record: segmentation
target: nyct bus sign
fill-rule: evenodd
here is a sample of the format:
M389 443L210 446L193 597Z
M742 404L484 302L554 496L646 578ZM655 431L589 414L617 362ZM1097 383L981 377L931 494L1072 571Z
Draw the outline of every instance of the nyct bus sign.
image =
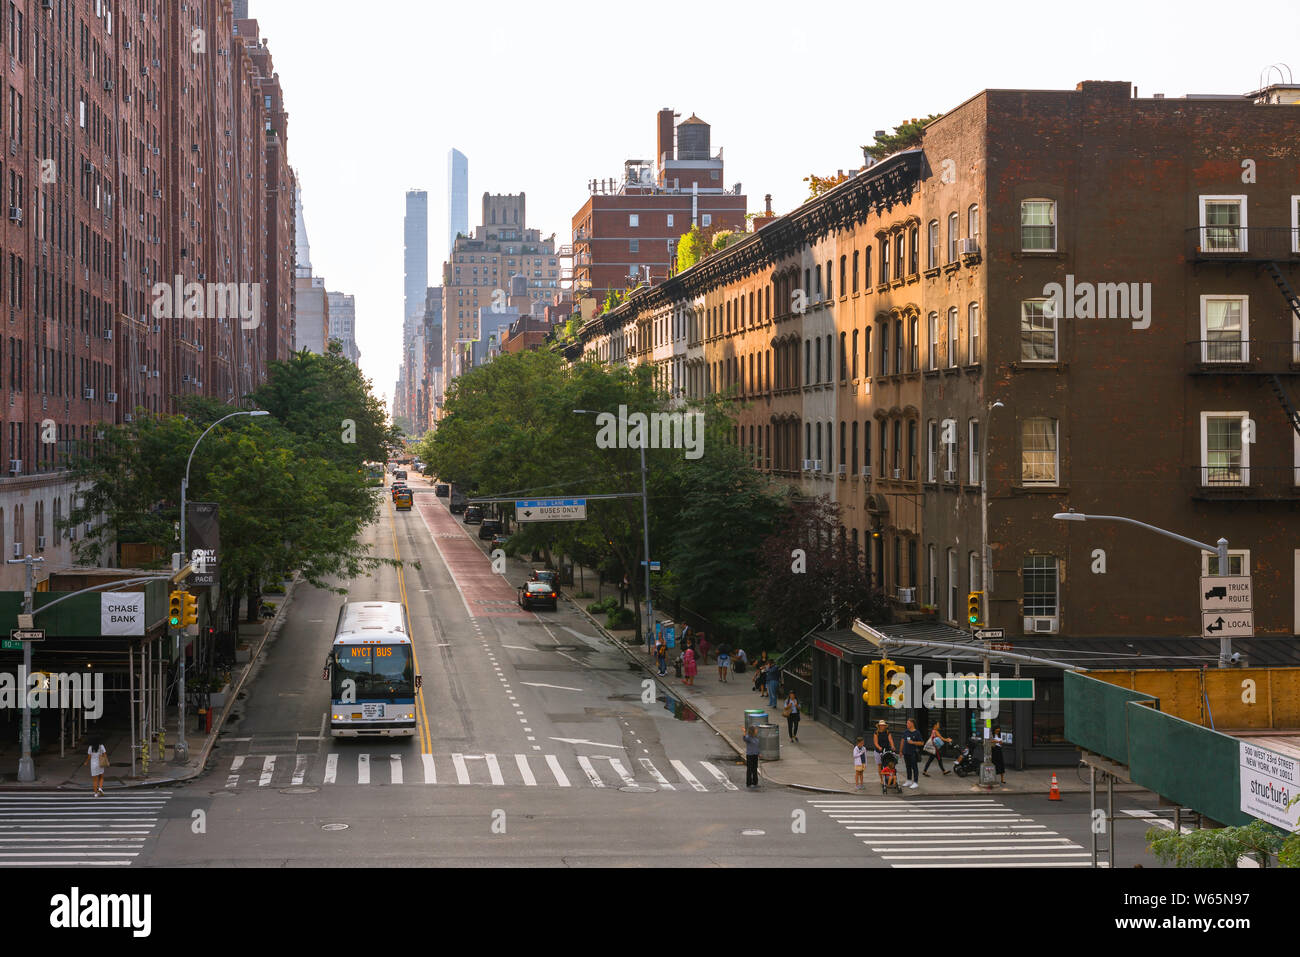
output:
M516 520L520 522L545 521L574 521L586 519L586 499L562 499L519 500L515 501Z

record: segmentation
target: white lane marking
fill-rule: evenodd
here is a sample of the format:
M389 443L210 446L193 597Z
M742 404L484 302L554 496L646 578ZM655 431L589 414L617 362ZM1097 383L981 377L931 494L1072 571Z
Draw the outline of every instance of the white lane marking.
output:
M403 772L400 754L390 754L390 762L391 784L403 784Z
M358 755L358 784L367 785L370 783L370 755L367 753Z
M1173 821L1162 817L1152 811L1144 809L1123 809L1121 813L1134 817L1148 820L1152 824L1172 831L1174 827ZM1189 825L1182 825L1181 831L1185 834L1195 829Z
M234 788L238 786L240 775L237 773L242 766L244 759L243 755L234 756L231 766L231 771L226 786L228 788Z
M614 744L607 744L595 742L585 739L574 739L558 737L553 737L550 739L566 743L575 744L582 744L592 746L601 747L616 748L622 750L626 750L625 746Z
M529 765L526 755L517 753L515 756L520 773L526 786L536 786L537 783Z
M1046 857L1061 858L1074 858L1091 857L1091 851L1061 853L1053 852L1049 854L1027 853L1003 854L967 854L963 853L949 854L909 855L881 855L883 860L960 860L964 859L993 860L1029 859Z
M484 758L487 765L492 784L496 786L504 786L504 779L495 753L485 753Z
M521 681L521 684L534 687L555 689L556 690L565 690L577 692L581 692L585 689L566 686L561 686L544 683Z
M520 646L502 643L501 647L527 651L535 651L535 648L530 648L526 646Z
M267 755L264 759L262 771L259 782L259 786L265 786L270 785L274 771L276 755Z
M583 756L579 756L578 761L580 766L588 778L593 787L602 788L605 786L588 758Z
M690 771L682 761L673 758L670 762L677 771L680 776L695 790L701 792L707 791L706 786L701 783Z
M436 771L432 754L421 754L424 771L424 782L427 784L437 784Z
M464 755L457 753L452 755L452 759L457 777L457 783L463 785L467 785L471 783L468 771L465 762Z
M329 717L329 712L323 712L321 718L321 723L318 735L318 740L323 739L326 731L326 728Z
M562 769L557 757L551 754L546 754L545 758L558 786L565 787L570 787L569 779Z
M738 790L738 787L731 782L725 773L707 761L698 762L717 780L722 784L726 790Z
M336 783L337 773L338 757L338 753L330 753L327 757L325 774L323 784L329 784Z
M1091 863L1087 861L1056 861L1045 860L1041 861L1003 861L998 864L998 868L1021 867L1031 867L1035 868L1052 867L1090 867ZM976 862L949 861L942 863L920 864L893 864L892 867L900 869L935 868L985 868L989 865ZM1099 862L1100 867L1110 866L1104 862Z
M296 756L295 768L292 780L292 785L297 786L302 785L305 777L308 760L308 755L304 754L300 754Z
M450 647L452 643L446 642L441 643L436 643L431 647Z
M675 790L675 788L651 762L649 758L642 757L638 760L654 778L661 787L667 790Z

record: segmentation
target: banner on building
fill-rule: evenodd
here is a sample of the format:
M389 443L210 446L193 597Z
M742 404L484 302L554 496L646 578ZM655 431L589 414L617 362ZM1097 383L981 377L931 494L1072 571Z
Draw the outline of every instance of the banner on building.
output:
M1241 811L1292 832L1300 831L1300 762L1293 757L1240 741L1240 767Z
M99 595L101 599L101 619L100 632L101 636L141 636L145 634L145 597L143 592L104 592Z
M186 586L206 586L217 584L219 580L219 551L220 547L218 505L214 503L190 502L186 508L186 539L194 572L186 582Z

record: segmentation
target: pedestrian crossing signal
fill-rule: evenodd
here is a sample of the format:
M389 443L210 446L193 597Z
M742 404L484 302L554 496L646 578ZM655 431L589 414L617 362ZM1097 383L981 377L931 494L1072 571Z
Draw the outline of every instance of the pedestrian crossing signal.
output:
M169 596L169 608L168 623L171 628L181 628L184 614L184 597L186 593L179 591L172 591Z
M984 614L983 609L984 595L984 591L973 591L968 594L968 623L973 626L982 626L984 622Z

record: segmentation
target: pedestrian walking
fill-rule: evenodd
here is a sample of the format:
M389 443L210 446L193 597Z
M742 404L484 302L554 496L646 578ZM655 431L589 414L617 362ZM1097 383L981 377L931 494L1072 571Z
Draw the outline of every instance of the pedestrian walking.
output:
M775 661L770 662L766 674L766 681L769 703L769 707L774 708L777 706L777 698L779 689L780 671Z
M925 736L916 728L915 721L909 717L906 724L906 729L903 736L903 757L905 762L907 782L905 786L915 789L919 787L919 778L918 773L919 755L925 741Z
M877 722L877 728L873 738L876 764L879 774L882 766L882 755L884 751L896 751L892 733L888 731L887 722L883 718Z
M717 662L719 681L723 683L727 683L730 666L730 657L725 645L720 647L717 658Z
M766 671L770 664L765 650L758 660L754 662L755 673L753 681L753 690L760 694L764 693L764 686L766 682Z
M745 668L748 664L748 657L743 648L737 648L732 655L734 672L738 674L744 673Z
M666 642L661 637L657 642L655 648L655 653L659 676L666 676L667 660L667 646Z
M990 757L999 776L1001 783L1005 784L1005 766L1002 748L1003 742L1003 735L999 725L995 725L992 730Z
M864 789L864 778L867 750L865 746L863 737L858 737L852 753L853 755L855 779L855 791ZM879 766L879 754L876 762Z
M941 772L945 775L950 774L949 770L944 768L941 752L944 743L952 744L952 739L942 736L939 722L935 722L932 728L924 749L928 755L926 764L922 772L923 776L928 776L928 769L933 762L937 760Z
M103 796L103 781L104 773L110 763L107 754L106 748L102 741L94 741L89 746L85 763L89 763L93 795L96 797Z
M708 656L710 645L703 633L700 633L698 637L698 653L700 657L700 663L706 667L709 662Z
M789 691L785 701L782 713L787 719L788 733L791 741L797 741L797 734L800 717L799 704L794 691Z
M684 683L689 686L693 684L697 669L695 654L692 648L688 647L683 654L683 663Z
M758 762L760 750L759 739L757 735L757 728L744 728L743 740L746 746L746 787L757 789L758 785Z

